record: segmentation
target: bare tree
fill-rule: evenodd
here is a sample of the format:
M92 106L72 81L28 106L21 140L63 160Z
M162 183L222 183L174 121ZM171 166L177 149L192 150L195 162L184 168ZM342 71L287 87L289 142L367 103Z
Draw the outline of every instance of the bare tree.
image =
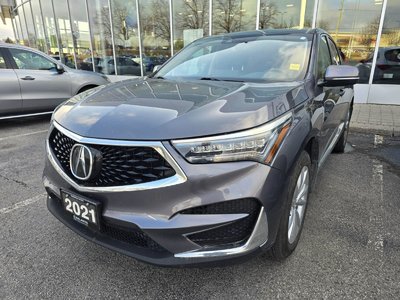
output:
M242 0L215 0L215 10L216 14L214 17L214 24L215 28L220 30L220 31L229 33L230 32L240 31L248 22L245 18L245 12L242 8Z
M115 2L112 8L112 14L113 26L111 26L109 15L109 7L104 7L100 10L95 18L95 23L98 27L94 27L94 31L100 30L102 34L108 43L111 44L111 30L113 30L114 38L117 45L124 44L124 41L129 39L132 33L136 34L137 23L131 24L127 21L132 19L130 15L129 16L129 11L120 5L119 2Z
M169 8L169 4L167 0L152 0L150 7L150 12L147 16L142 12L141 23L142 27L144 31L148 34L149 33L155 37L163 39L169 41L171 37L170 30Z
M268 3L262 3L260 7L260 14L259 27L260 29L264 29L274 27L276 26L276 15L279 13L276 4L272 2Z
M373 44L374 40L375 41L379 26L379 17L374 18L369 24L365 26L361 29L360 34L359 43L364 46L369 50L372 50Z
M392 31L385 33L386 40L388 45L397 46L399 46L400 44L400 31L392 30Z
M207 16L209 0L192 0L188 1L184 0L183 3L183 9L175 14L175 18L178 26L185 29L203 29L203 33L206 34L206 29L208 25L208 14Z
M318 20L317 27L323 29L327 31L330 31L330 26L331 24L326 20Z

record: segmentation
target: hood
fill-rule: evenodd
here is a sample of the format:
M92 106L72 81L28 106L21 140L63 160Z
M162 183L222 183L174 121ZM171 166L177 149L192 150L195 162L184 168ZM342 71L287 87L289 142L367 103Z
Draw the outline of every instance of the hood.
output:
M243 130L263 124L279 116L307 98L302 82L260 84L217 81L191 81L181 82L157 79L130 79L91 90L73 97L54 112L54 120L67 129L84 137L131 140L166 140L214 135Z

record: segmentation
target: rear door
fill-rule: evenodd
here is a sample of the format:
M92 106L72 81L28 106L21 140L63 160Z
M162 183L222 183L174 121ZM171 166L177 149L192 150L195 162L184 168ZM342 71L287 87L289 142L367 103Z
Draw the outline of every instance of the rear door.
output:
M0 115L4 114L13 113L19 113L22 109L22 102L19 82L16 74L10 62L7 58L7 53L4 48L0 48Z
M63 101L71 97L71 87L70 78L67 72L61 73L61 74L57 71L55 63L49 59L35 52L23 49L15 48L10 48L9 51L15 65L15 71L17 75L21 89L23 111L45 111L54 109L59 104Z

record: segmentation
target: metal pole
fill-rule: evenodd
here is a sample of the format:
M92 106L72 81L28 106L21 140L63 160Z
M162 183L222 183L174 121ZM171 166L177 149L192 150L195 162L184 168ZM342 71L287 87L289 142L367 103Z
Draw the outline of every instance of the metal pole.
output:
M118 75L117 63L115 47L115 43L113 29L113 23L111 2L112 1L108 0L109 12L110 26L112 46L113 51L114 67L114 71L115 75Z
M27 24L25 12L24 5L22 5L22 10L24 18L26 30L27 36L28 46L30 46L29 34Z
M38 41L38 37L36 28L35 21L33 13L31 1L29 1L30 8L32 20L33 24L32 23L33 27L35 36L35 40ZM35 46L38 47L37 41Z
M55 27L56 35L57 46L59 50L59 54L60 60L62 63L65 63L65 61L62 54L63 54L63 49L59 46L61 46L61 37L59 29L57 17L56 17L54 5L53 0L51 0L52 12L53 12L54 22Z
M89 18L88 0L85 0L86 14L88 22L89 33L90 49L92 61L92 66L93 72L95 72L94 57L94 53L93 55L94 50L92 41L93 37L92 33L91 24Z
M48 53L51 49L51 46L47 32L44 20L43 12L42 9L41 0L38 0L39 5L40 15L42 21L43 31Z
M174 28L173 11L173 5L172 0L169 0L169 10L170 28L170 34L171 52L171 58L174 54Z
M76 52L76 47L75 45L76 41L73 30L73 25L71 15L70 9L69 0L67 0L67 7L69 20L70 24L70 28L72 37L73 50L73 54L75 66L75 69L78 69L77 65Z
M316 28L317 21L317 17L319 2L319 0L315 0L314 3L313 19L312 24L312 28Z
M257 0L257 5L256 20L256 30L259 30L260 14L260 10L261 0Z
M11 21L12 25L13 31L15 41L18 43L19 37L17 35L16 31L16 27L14 23L15 19L13 15L15 14L11 11L11 8L10 10Z
M140 64L141 72L141 76L144 76L144 73L142 59L143 58L142 47L141 29L140 21L139 4L139 0L135 0L136 2L137 21L138 27L138 32L139 46Z
M374 53L373 58L370 75L369 80L369 85L368 98L369 96L369 92L372 84L376 66L377 59L380 43L382 33L383 29L384 20L387 6L387 0L383 0L382 10L381 12L381 16L378 29L377 36Z
M299 28L304 28L305 18L305 14L306 10L307 0L301 0L300 15Z
M209 3L209 36L213 35L212 34L212 14L213 0L210 0Z
M22 28L21 16L18 11L19 21L19 27L20 27L19 29L21 34L20 35L21 38L20 41L22 38L22 42L24 42L24 36Z

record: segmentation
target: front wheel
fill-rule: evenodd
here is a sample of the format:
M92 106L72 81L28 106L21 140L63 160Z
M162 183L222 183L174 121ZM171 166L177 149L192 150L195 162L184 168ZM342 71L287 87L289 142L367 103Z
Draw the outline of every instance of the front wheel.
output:
M284 204L283 211L277 235L276 240L270 251L270 254L273 259L280 260L289 256L295 249L298 243L300 237L304 222L307 206L311 180L311 161L307 152L303 150L289 180L289 185L284 200Z

